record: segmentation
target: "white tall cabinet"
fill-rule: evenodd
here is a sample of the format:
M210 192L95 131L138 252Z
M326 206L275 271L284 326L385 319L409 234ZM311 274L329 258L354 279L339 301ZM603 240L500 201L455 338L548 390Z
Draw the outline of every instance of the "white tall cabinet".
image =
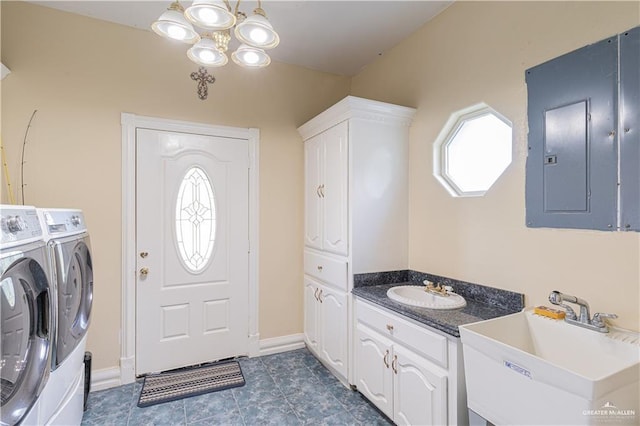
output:
M352 298L353 274L408 269L408 142L409 128L415 109L349 96L301 126L298 130L304 140L305 164L304 303L304 339L311 351L345 383L355 383L352 352L353 314Z
M305 142L305 210L306 214L305 243L307 247L348 257L348 173L349 167L348 158L348 122L343 122L311 138Z

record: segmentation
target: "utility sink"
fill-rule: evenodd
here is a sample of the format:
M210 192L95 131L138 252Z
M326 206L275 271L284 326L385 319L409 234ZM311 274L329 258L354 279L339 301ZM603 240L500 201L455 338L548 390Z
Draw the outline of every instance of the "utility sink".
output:
M640 420L640 338L637 333L614 328L608 333L602 333L534 314L531 309L522 312L459 327L462 342L469 408L494 424L526 424L581 425L610 423L623 424L638 424Z
M404 286L398 286L390 288L387 292L387 296L394 301L407 305L426 308L443 310L460 308L466 306L466 301L462 296L450 292L448 296L431 293L426 291L424 286L406 285Z

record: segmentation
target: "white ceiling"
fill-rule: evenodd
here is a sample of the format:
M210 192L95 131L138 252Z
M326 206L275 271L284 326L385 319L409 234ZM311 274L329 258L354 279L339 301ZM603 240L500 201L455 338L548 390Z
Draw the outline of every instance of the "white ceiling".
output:
M331 73L350 76L356 74L380 55L397 44L451 4L453 0L442 1L396 0L392 1L364 0L349 1L339 0L263 0L262 6L281 39L280 46L268 52L273 60ZM53 8L150 31L150 25L167 8L171 1L98 1L89 0L61 1L43 0L30 2ZM242 0L239 9L249 15L258 3L252 0ZM182 5L187 7L192 1L182 1ZM236 1L231 0L231 4L235 7ZM236 46L232 42L230 50Z

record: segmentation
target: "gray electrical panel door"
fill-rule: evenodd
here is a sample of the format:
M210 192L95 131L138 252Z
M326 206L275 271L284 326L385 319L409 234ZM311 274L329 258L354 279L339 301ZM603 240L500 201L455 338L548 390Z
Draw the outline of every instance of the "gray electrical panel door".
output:
M528 154L526 168L526 218L528 227L576 228L585 229L615 230L617 225L617 130L618 98L617 94L618 74L617 64L618 50L617 37L612 37L541 64L526 71L526 80L528 91Z
M621 230L629 230L640 231L640 26L619 35L620 55L620 125L618 130L620 137L620 208Z

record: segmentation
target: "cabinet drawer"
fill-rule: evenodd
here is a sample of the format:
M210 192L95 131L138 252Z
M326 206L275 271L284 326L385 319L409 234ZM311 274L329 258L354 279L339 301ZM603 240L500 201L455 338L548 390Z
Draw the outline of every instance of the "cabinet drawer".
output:
M323 281L345 291L347 290L347 262L345 261L324 256L307 251L305 251L304 258L304 270L306 274Z
M358 300L356 303L356 312L357 320L363 323L398 342L410 348L441 366L447 369L447 352L448 342L446 337L431 331L423 327L412 323L396 315L388 313L365 302Z

